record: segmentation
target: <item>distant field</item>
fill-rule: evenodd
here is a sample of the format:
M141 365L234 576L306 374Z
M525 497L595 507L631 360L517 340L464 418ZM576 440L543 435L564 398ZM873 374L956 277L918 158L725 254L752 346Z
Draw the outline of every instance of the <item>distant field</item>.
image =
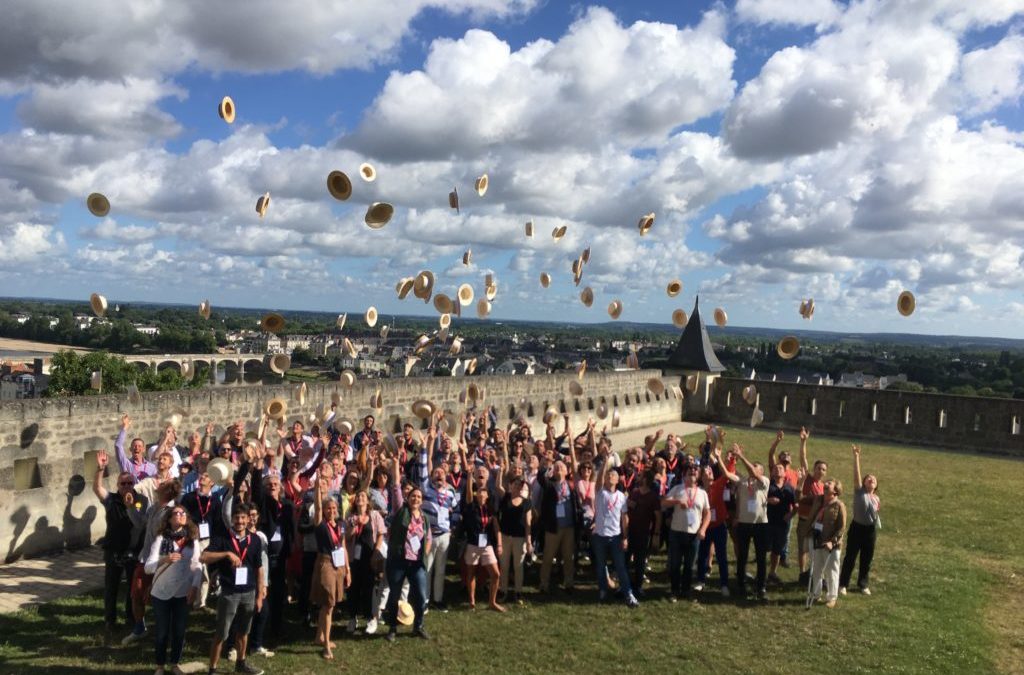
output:
M365 673L424 672L586 672L841 673L858 672L955 673L1024 672L1024 543L1011 500L1024 493L1024 463L1015 460L864 443L862 468L879 476L884 530L880 532L870 598L851 592L833 611L820 606L806 612L794 569L782 570L786 588L771 592L768 603L724 601L716 593L705 593L698 603L669 604L663 554L654 560L650 596L636 612L619 605L598 605L589 565L581 572L587 583L569 602L563 594L547 599L530 593L526 604L502 616L486 611L469 612L452 575L448 597L460 602L449 615L428 614L426 624L435 639L429 645L407 637L390 646L379 637L337 638L336 662L326 670L311 642L313 632L291 623L284 636L268 638L278 655L270 661L255 661L269 672L294 674L355 669ZM0 617L0 673L152 672L149 642L130 651L118 645L123 634L103 635L100 598L89 596L58 602L27 612ZM811 438L811 458L824 458L847 488L846 503L853 489L849 440ZM212 626L211 617L196 615L190 619L186 661L203 660ZM773 434L736 428L728 437L747 446L749 455L764 461ZM796 438L787 438L783 446L796 453Z
M0 337L0 353L22 353L31 352L48 354L52 354L62 350L69 350L79 352L88 352L92 351L91 349L71 346Z

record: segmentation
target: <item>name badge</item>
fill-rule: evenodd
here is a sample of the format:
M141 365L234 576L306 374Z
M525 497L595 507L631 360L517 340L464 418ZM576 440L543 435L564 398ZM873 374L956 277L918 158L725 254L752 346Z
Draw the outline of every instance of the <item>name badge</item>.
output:
M713 507L710 510L710 521L714 523L717 519L716 515L716 511Z
M486 534L479 534L478 537L477 546L481 548L488 546L488 539Z
M276 527L274 532L270 540L272 542L278 542L282 541L281 531L280 527Z
M210 538L210 527L209 523L201 522L198 527L199 533L199 538L202 540Z
M731 496L731 491L728 489L724 489L723 492L723 501L726 501L730 500Z
M748 512L752 513L756 513L758 509L758 502L756 498L754 499L747 499L747 508Z
M415 552L419 551L421 544L421 538L418 536L409 536L408 539L408 544L410 549Z
M557 503L556 508L556 518L566 518L566 507L564 502L560 502L562 503Z
M244 586L248 584L248 567L243 564L237 568L235 568L234 586Z
M362 550L362 544L355 544L354 547L352 557L353 555L353 560L361 560Z
M449 509L442 506L438 506L437 511L437 517L436 519L438 528L446 530L450 528Z
M701 513L693 510L687 510L687 523L688 527L695 527L699 526L701 518L700 519Z
M813 525L813 529L816 531L821 532L823 529L823 523L819 522L815 522Z
M345 551L345 547L340 547L333 550L331 554L333 566L336 568L340 568L345 566L346 562Z

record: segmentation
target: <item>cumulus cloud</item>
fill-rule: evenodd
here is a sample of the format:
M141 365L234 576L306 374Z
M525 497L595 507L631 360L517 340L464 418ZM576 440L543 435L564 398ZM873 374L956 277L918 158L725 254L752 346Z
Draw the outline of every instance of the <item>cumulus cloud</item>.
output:
M738 0L735 10L739 20L759 24L785 24L797 26L807 26L812 25L825 26L834 22L838 19L842 11L839 5L831 0L803 0L799 3L788 0Z
M62 254L66 244L62 234L49 225L34 223L18 222L0 226L0 267L15 267L40 260L47 256L56 256Z
M1024 91L1024 85L1021 78L1021 71L1024 66L1024 36L1012 35L1002 40L992 47L972 51L964 55L962 67L962 75L964 88L971 102L970 112L977 114L988 112L1001 105L1017 102Z

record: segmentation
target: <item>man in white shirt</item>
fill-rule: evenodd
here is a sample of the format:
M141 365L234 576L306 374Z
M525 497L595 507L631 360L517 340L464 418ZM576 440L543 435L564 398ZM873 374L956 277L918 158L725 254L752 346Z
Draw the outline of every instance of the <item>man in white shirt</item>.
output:
M617 489L619 478L618 471L610 467L610 463L607 459L607 446L603 446L602 453L606 455L596 481L601 487L596 494L594 502L594 520L591 537L591 543L594 555L594 568L596 572L599 590L599 600L604 601L608 595L607 558L611 556L622 592L628 607L637 608L640 604L632 592L631 583L625 561L625 552L627 548L627 539L625 535L628 531L627 495Z
M668 547L668 569L671 582L672 601L690 596L693 568L700 543L705 537L710 521L710 502L706 491L697 485L699 466L695 463L690 463L685 471L683 484L674 486L661 501L662 508L672 508Z
M172 476L179 476L179 467L182 461L181 452L176 444L177 438L175 427L169 424L165 428L163 437L159 443L148 446L147 455L150 461L156 463L159 456L165 452L171 455L173 461L169 469Z
M744 464L748 472L748 476L745 480L727 470L719 452L716 457L721 471L731 481L737 503L737 572L738 590L741 598L746 595L746 564L749 553L751 538L754 542L757 572L756 581L758 597L766 600L766 567L770 538L767 510L767 498L770 482L764 474L764 468L759 462L752 463L747 460L740 445L735 443L732 447L733 454Z

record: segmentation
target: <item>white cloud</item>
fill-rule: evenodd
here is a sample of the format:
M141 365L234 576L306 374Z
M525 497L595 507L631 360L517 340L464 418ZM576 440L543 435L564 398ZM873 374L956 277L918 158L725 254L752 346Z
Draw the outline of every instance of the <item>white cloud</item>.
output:
M837 20L841 14L841 8L832 0L800 0L796 2L789 0L738 0L735 10L740 20L758 24L785 24L799 26L815 25L821 27L831 24Z
M24 263L32 263L49 256L56 257L63 253L66 243L62 234L49 225L34 223L19 222L11 224L0 224L0 267L15 268Z
M1024 84L1021 77L1021 71L1024 66L1024 37L1017 35L1011 35L990 48L974 50L964 55L962 66L962 77L965 90L971 101L971 112L977 114L988 112L1005 103L1016 103L1024 92Z

